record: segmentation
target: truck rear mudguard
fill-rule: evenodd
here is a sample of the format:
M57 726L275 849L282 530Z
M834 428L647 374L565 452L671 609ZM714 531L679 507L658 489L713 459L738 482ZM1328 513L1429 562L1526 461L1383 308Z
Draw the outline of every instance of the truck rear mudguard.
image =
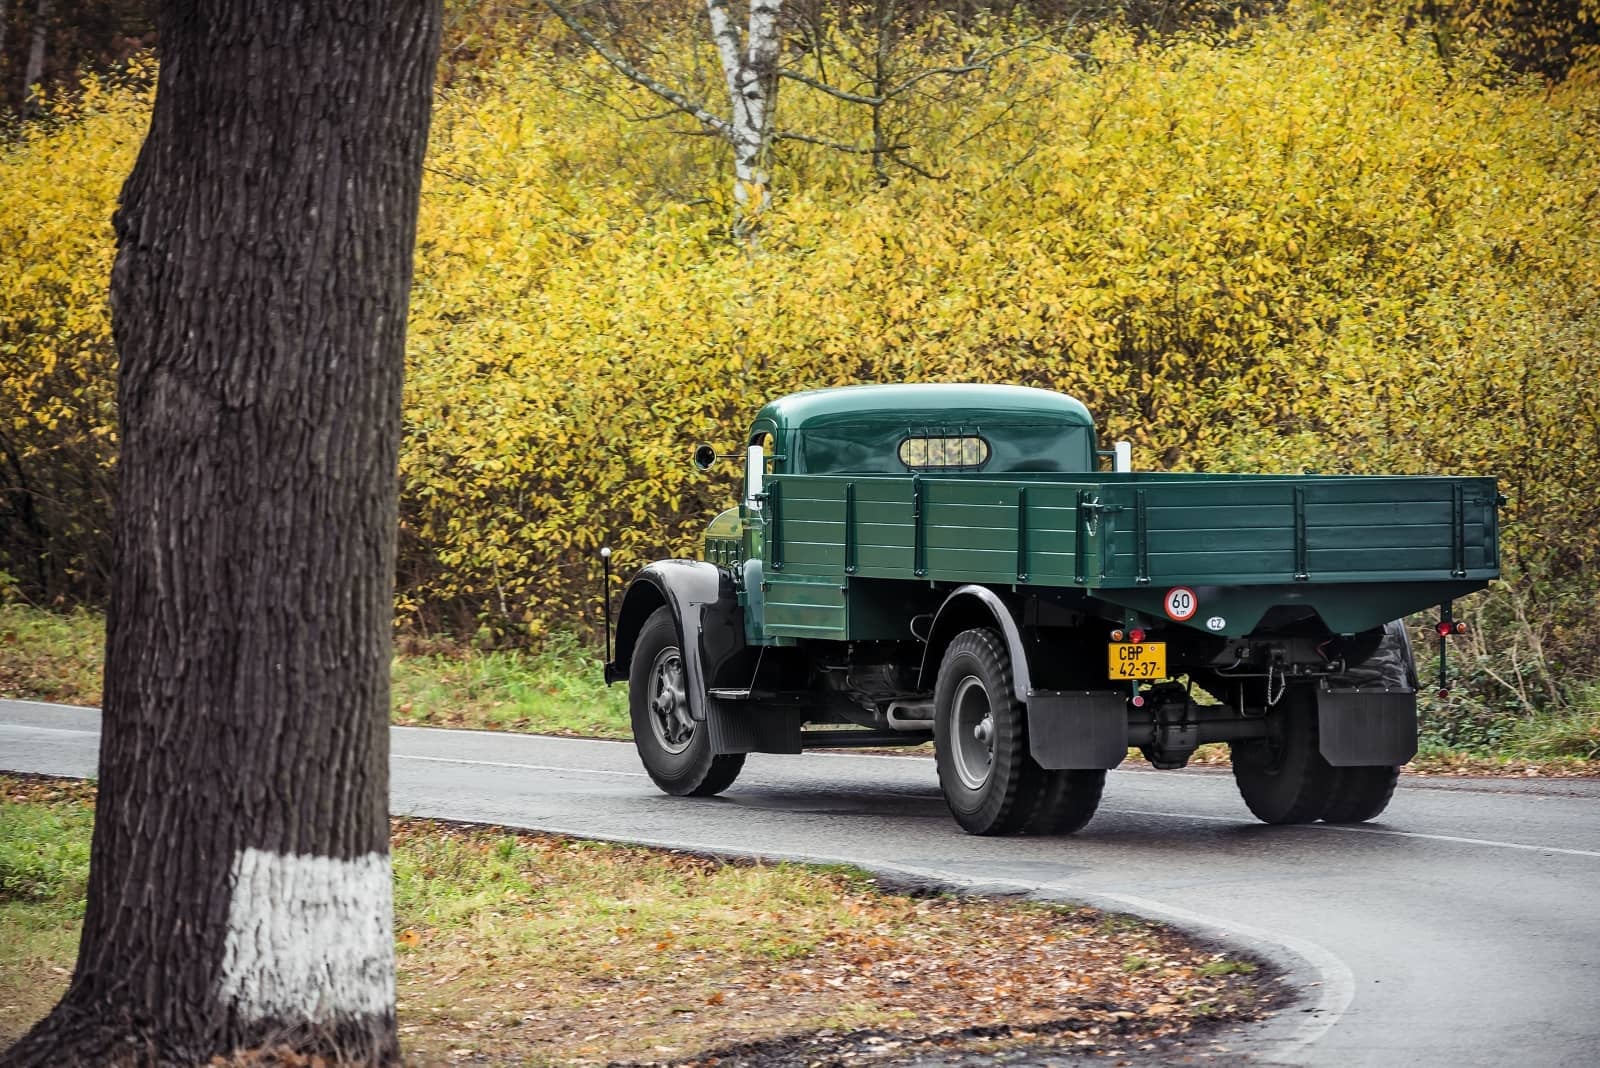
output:
M1031 756L1043 769L1114 769L1126 756L1129 738L1126 696L1116 691L1035 689L1025 643L1012 609L996 591L974 583L957 588L944 600L929 630L919 680L919 689L931 689L946 648L959 632L975 627L994 627L1007 645L1015 698L1027 707L1029 744Z

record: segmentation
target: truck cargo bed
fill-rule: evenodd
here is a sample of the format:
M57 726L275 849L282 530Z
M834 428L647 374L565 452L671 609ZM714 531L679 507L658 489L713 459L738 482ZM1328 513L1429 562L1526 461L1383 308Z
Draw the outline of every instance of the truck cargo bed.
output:
M852 580L878 579L1060 589L1160 617L1166 593L1179 585L1195 592L1200 608L1185 624L1229 636L1247 635L1278 605L1314 611L1335 633L1354 633L1479 588L1499 574L1496 487L1493 479L1467 477L1214 475L1099 473L1079 480L1011 475L1004 479L944 476L882 477L783 474L769 480L765 510L765 628L773 636L850 639L868 635L851 632L848 591Z

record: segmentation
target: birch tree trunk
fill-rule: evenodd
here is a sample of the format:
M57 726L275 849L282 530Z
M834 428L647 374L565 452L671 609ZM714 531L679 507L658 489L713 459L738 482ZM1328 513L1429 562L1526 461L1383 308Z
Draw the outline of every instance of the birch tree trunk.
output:
M739 31L730 17L728 0L706 0L713 38L725 78L732 116L727 135L733 147L735 167L735 198L747 220L758 215L770 201L770 176L766 168L777 95L781 0L751 0L746 38L742 44Z
M110 284L119 373L121 449L97 807L87 910L76 968L63 1002L3 1057L4 1065L195 1064L236 1048L283 1042L348 1063L391 1063L397 1058L387 814L388 690L403 348L417 208L441 18L439 0L170 0L157 14L163 58L151 127L114 217L119 246Z

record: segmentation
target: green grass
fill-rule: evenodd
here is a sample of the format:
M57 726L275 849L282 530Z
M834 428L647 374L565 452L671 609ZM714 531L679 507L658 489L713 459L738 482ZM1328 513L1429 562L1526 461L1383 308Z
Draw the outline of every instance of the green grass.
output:
M89 858L89 838L94 813L86 806L45 806L0 800L0 905L41 909L47 914L75 915L82 907L87 881Z
M435 642L395 657L392 669L392 717L396 724L496 729L605 738L630 738L626 686L604 686L599 651L582 646L570 635L557 635L536 651L485 651ZM88 612L52 613L20 604L0 604L0 697L96 706L100 702L103 655L103 617Z
M393 722L401 724L468 727L607 738L630 738L626 686L606 687L601 678L601 655L566 635L555 637L537 652L464 650L396 656L392 673Z
M1589 684L1578 689L1571 713L1563 715L1550 715L1521 721L1511 737L1509 748L1528 758L1551 758L1576 757L1588 760L1600 760L1600 684Z
M0 933L0 1036L0 1048L19 1035L22 1027L45 1012L64 987L75 951L86 891L93 809L68 792L47 803L0 796ZM0 788L8 783L0 776Z
M0 696L50 702L94 705L100 702L103 653L103 617L81 610L68 613L53 613L23 605L0 602Z
M1255 973L1259 968L1251 962L1223 959L1202 964L1197 970L1198 975L1209 977L1219 977L1233 975L1245 975Z

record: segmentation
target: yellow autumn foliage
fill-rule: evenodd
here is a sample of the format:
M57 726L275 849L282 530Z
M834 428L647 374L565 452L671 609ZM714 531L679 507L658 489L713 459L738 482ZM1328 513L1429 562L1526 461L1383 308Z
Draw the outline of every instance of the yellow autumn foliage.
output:
M35 589L83 591L91 597L101 593L110 550L109 513L115 438L114 386L115 362L106 297L114 246L111 218L116 196L142 141L151 99L147 93L111 87L90 77L72 100L52 101L52 122L24 127L18 141L0 146L0 574L10 567L16 579Z
M1105 31L1081 48L1011 52L985 80L958 83L906 106L901 133L936 179L877 183L861 157L789 141L775 155L776 197L751 244L732 237L727 152L674 120L641 121L655 107L579 50L539 49L492 64L440 96L427 168L411 325L403 455L401 620L425 627L480 628L504 641L597 621L598 547L612 545L622 574L655 557L693 553L706 520L734 497L733 472L699 476L687 461L697 440L732 450L758 404L781 392L841 383L913 380L1009 381L1063 389L1089 404L1108 437L1132 439L1138 467L1201 469L1497 473L1513 499L1513 552L1527 573L1562 576L1592 603L1600 543L1600 113L1585 91L1522 84L1468 54L1445 61L1424 34L1314 6L1219 38L1182 38L1151 47ZM59 400L32 370L49 358L105 367L104 299L112 197L140 136L142 100L114 96L0 154L0 430L27 448L52 448L39 413ZM784 83L779 125L861 141L866 115ZM953 29L919 44L959 55L974 42Z

